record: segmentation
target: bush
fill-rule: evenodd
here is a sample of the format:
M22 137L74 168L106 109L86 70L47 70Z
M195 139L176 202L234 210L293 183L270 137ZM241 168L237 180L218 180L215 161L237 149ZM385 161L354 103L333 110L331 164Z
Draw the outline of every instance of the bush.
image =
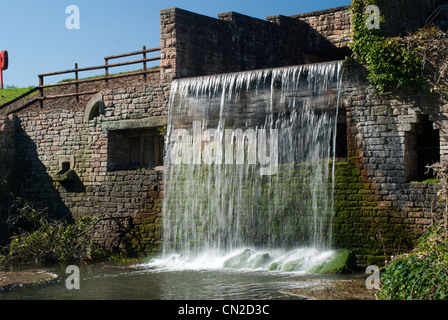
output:
M418 246L410 253L394 259L385 269L381 277L382 288L378 295L378 299L407 300L439 300L448 298L448 242L445 233L445 227L441 224L434 224L419 240Z
M22 199L17 199L11 208L8 224L13 233L10 244L4 250L4 254L0 260L4 263L24 263L49 264L62 262L66 263L90 260L95 260L103 257L103 252L92 243L88 231L91 230L98 220L97 218L83 217L77 220L73 223L70 223L65 220L49 220L45 210L40 211L33 208L29 203Z

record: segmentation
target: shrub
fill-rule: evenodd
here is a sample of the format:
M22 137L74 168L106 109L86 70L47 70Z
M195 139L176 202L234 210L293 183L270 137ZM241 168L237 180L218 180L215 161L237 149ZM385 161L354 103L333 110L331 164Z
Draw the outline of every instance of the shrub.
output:
M448 242L445 233L445 227L441 224L434 224L419 240L418 246L410 253L394 259L390 264L386 266L381 278L382 288L378 295L378 299L407 300L411 299L416 300L439 300L448 298Z
M99 259L103 257L103 252L92 243L88 231L91 230L99 219L90 217L82 217L71 223L66 220L51 220L48 218L45 210L40 211L35 209L26 201L22 199L17 199L11 208L8 222L9 226L13 231L10 244L4 249L4 254L1 259L3 263L24 263L47 264L63 262L65 263Z

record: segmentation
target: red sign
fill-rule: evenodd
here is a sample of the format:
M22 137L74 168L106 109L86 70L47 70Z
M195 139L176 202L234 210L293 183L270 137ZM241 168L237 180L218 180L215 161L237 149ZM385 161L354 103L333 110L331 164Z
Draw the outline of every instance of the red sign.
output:
M3 89L3 70L6 70L8 67L8 52L6 51L0 51L0 88Z
M5 70L8 69L8 52L6 51L0 51L0 66L1 70Z

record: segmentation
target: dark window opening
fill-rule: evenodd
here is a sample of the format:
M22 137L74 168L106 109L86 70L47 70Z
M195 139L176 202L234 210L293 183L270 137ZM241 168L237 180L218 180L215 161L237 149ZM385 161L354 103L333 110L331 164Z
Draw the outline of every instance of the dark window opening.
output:
M70 162L62 162L62 168L61 172L64 173L70 170Z
M429 121L429 116L420 116L419 122L413 125L412 131L405 133L405 144L406 148L405 157L405 177L407 181L423 181L435 178L432 170L428 170L427 166L436 163L440 161L440 139L439 130L435 130L433 126L433 122Z
M104 105L102 101L100 100L91 105L91 107L89 104L86 110L87 114L87 118L85 118L86 121L90 121L98 117L102 114L104 113Z
M421 133L417 135L417 162L418 180L421 181L434 178L434 174L432 170L429 173L426 166L431 165L440 161L440 143L439 130L433 130L433 123L427 120L422 126Z
M97 102L92 109L91 113L89 117L89 120L91 120L95 118L100 116L100 104L101 103Z
M108 171L123 170L130 170L142 168L152 168L163 165L164 137L157 132L157 130L123 130L119 131L109 131L108 162Z
M347 124L345 123L338 123L337 126L336 143L335 152L335 156L338 160L339 159L341 158L346 159L348 154L347 131Z
M338 115L337 125L336 128L335 151L335 155L336 161L346 161L346 160L348 156L348 147L347 124L345 110ZM331 152L331 156L333 156L333 152Z

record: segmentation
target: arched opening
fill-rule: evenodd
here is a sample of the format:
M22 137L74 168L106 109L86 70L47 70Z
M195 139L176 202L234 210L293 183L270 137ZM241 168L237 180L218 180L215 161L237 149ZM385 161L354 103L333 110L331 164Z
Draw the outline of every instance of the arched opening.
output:
M104 113L104 106L103 97L101 93L97 93L99 94L94 95L89 101L84 112L84 121L87 122L94 119Z

